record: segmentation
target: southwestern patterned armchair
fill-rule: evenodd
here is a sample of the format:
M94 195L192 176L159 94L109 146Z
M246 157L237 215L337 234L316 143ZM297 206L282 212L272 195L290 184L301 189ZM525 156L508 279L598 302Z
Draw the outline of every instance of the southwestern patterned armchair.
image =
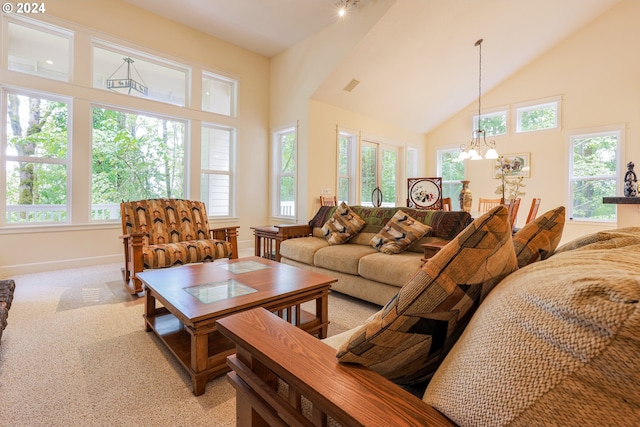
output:
M224 258L238 258L237 239L237 226L209 230L208 218L204 202L198 201L175 199L151 199L120 203L123 232L122 236L125 255L125 264L123 275L125 286L131 295L142 292L142 283L135 275L145 269L163 268Z

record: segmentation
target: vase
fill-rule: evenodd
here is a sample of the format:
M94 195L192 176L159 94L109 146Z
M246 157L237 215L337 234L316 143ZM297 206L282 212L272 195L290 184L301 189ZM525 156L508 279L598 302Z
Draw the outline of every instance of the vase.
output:
M467 212L471 212L472 204L472 192L468 188L470 181L466 180L461 181L463 186L459 194L459 199L460 207L463 211Z
M634 166L635 166L633 162L629 162L627 165L628 170L625 175L624 182L624 189L623 189L625 197L637 197L637 187L636 185L637 181L637 177L634 171Z

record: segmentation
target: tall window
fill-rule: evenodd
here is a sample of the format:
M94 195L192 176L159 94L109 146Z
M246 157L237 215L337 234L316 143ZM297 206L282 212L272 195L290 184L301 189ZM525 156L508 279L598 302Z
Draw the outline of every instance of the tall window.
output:
M621 141L621 130L570 136L570 208L569 217L576 220L616 221L616 210L615 205L602 203L604 196L616 196L617 180L620 174L619 163L619 153Z
M368 141L362 141L360 149L360 204L367 206L373 206L372 200L373 192L377 187L382 191L382 206L395 206L397 197L397 186L399 162L399 148Z
M0 181L5 181L5 224L26 223L68 223L69 201L68 195L69 181L68 124L69 104L67 100L55 96L3 90L4 126L2 148L5 153L5 166L6 174Z
M407 172L407 178L414 177L418 177L418 149L409 147L407 150L407 164L406 168Z
M483 113L479 124L478 122L479 116L475 115L473 118L473 129L481 129L485 130L485 136L492 136L507 135L507 110L494 112L484 114Z
M231 216L233 202L231 198L234 179L235 129L210 126L203 126L202 131L201 158L201 198L207 205L207 211L210 216Z
M296 211L296 189L297 138L295 126L274 132L273 137L273 141L275 181L275 199L273 209L273 215L281 217L295 217Z
M454 210L461 209L459 202L459 194L462 187L461 181L465 179L465 162L458 160L460 149L456 148L457 149L437 150L437 163L438 176L442 176L442 194L443 198L448 197L452 198L452 206Z
M119 217L119 201L166 197L171 198L184 198L185 144L185 123L181 121L128 112L96 107L93 111L92 180L92 219L113 219Z
M338 137L338 188L337 199L344 202L354 204L355 198L355 151L357 138L356 135L340 131Z
M516 108L516 132L528 132L555 128L559 127L559 101L545 103L525 106Z

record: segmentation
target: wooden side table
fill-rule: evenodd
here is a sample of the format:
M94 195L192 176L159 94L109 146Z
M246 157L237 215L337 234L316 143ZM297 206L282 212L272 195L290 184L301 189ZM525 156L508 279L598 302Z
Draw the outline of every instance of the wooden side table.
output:
M280 253L280 245L283 240L298 237L306 237L311 235L312 229L308 224L296 225L284 225L265 226L249 227L254 231L255 243L255 256L257 256L279 262L281 258Z
M443 241L438 241L427 243L421 245L424 251L423 263L425 262L439 252L439 251L451 241L445 240Z

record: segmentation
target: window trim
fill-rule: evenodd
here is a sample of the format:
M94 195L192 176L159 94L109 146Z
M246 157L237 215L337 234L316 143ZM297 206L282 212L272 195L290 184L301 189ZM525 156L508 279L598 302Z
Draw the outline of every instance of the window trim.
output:
M497 107L483 111L481 115L483 118L492 117L504 114L505 120L505 132L498 134L491 134L487 133L485 137L489 137L493 138L496 137L509 136L509 128L510 116L509 112L510 108L507 106L500 106L502 107ZM472 116L472 131L476 131L479 127L479 115L474 113Z
M513 105L514 122L514 134L525 134L535 132L542 132L558 130L562 129L561 125L562 121L561 115L562 107L562 96L552 96L554 97L549 97L526 102L518 103ZM521 112L529 111L544 107L552 104L556 104L556 126L542 129L526 130L521 130Z
M231 88L230 113L229 115L217 113L212 111L206 110L202 107L202 101L200 107L203 112L220 116L225 117L234 118L238 118L238 107L239 79L237 78L206 70L202 70L202 74L201 79L203 82L205 79L214 80L230 83ZM203 99L201 94L201 100Z
M616 183L616 194L620 194L621 188L621 183L620 172L626 168L621 157L624 152L625 125L613 125L611 126L573 130L567 136L567 157L568 161L567 182L567 217L573 222L584 224L590 223L603 224L615 224L618 220L618 214L616 209L616 218L612 220L603 220L587 218L573 218L573 201L572 182L574 181L573 174L573 141L574 139L617 134L618 138L618 143L616 149L616 172L612 175L593 177L587 177L593 180L612 177Z
M236 192L237 156L237 128L229 126L225 126L208 122L206 123L202 123L201 128L217 129L220 130L228 131L230 135L229 145L229 171L216 170L212 169L205 169L201 168L200 174L219 175L225 175L229 176L229 205L228 207L229 211L228 215L213 215L207 205L207 212L209 217L217 219L234 218L236 214ZM202 187L200 190L202 195Z
M271 133L272 173L272 183L271 208L270 210L272 218L284 220L296 220L298 211L298 189L299 179L298 175L299 135L299 125L297 121L296 123L282 126L272 129ZM280 205L280 193L279 188L281 164L282 155L279 144L279 136L288 133L293 133L295 137L295 157L294 155L295 172L291 175L294 179L294 214L290 216L281 214L279 209Z
M337 175L336 188L336 196L339 202L343 201L348 204L355 204L355 200L357 199L357 174L356 172L357 168L358 136L357 132L338 127L337 131L336 170ZM350 138L347 149L348 150L347 161L347 175L341 175L340 172L339 158L340 150L339 144L342 137L348 137ZM340 200L339 187L340 180L345 178L349 179L348 200Z

